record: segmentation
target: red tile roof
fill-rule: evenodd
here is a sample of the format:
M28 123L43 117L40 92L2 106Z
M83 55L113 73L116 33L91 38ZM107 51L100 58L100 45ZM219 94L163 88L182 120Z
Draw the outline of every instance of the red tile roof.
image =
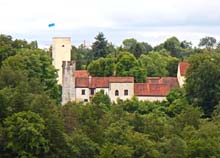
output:
M90 88L108 88L109 86L109 77L92 77L91 80L90 84Z
M178 81L177 77L147 77L146 82L146 83L153 84L167 84L171 86L171 88L174 88L179 87Z
M87 70L76 70L74 75L75 75L76 78L84 78L89 77L89 74Z
M112 83L133 83L134 81L134 77L109 77L109 82Z
M75 87L78 88L85 88L89 87L89 78L77 77L79 78L75 78Z
M187 62L180 62L179 65L180 70L180 74L181 76L185 76L188 68L189 68L189 63Z
M134 78L132 77L92 77L91 79L90 88L107 88L109 87L109 83L132 83L134 82Z
M170 85L166 84L156 84L140 83L135 83L134 86L134 94L137 96L167 96L169 93L171 89Z

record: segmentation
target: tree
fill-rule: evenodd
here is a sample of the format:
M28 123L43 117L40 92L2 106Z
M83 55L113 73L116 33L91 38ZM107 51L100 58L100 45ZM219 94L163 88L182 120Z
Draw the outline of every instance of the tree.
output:
M192 49L192 42L189 42L185 40L180 43L180 47L182 47L184 49Z
M91 101L91 103L96 104L96 105L103 104L107 106L107 107L105 108L110 109L111 100L110 99L108 95L104 93L104 90L100 90L102 91L97 92L93 97Z
M54 99L59 103L61 99L61 95L59 86L57 84L57 74L56 70L53 66L49 57L44 51L40 50L21 49L15 56L12 56L7 59L3 62L2 68L0 71L0 86L1 88L8 87L15 87L20 84L19 83L24 81L26 80L30 85L33 84L37 85L38 83L38 86L32 87L34 88L32 89L41 87L50 97Z
M149 76L153 77L164 76L176 76L177 72L178 63L179 61L177 58L169 56L162 55L158 52L151 52L145 55L142 55L139 60L144 66L145 70L148 75Z
M186 92L187 96L190 102L196 105L202 106L204 110L206 115L210 116L216 105L219 104L220 96L220 80L219 82L220 74L220 54L202 53L204 54L198 54L194 55L189 58L190 66L186 75L186 86L185 84Z
M21 113L16 113L9 117L4 121L6 137L6 148L12 151L12 157L24 157L31 157L29 158L42 157L48 150L48 141L44 136L44 131L46 127L45 126L44 121L38 114L31 112L19 112Z
M103 77L107 77L112 76L114 75L115 65L115 59L112 57L107 57L105 58L100 58L91 62L88 66L88 70L91 76Z
M146 77L146 73L143 68L142 64L131 54L127 52L122 52L118 57L116 67L116 75L119 76L131 76L135 78L135 82L144 82Z
M214 47L216 43L216 39L213 37L207 37L209 36L205 37L201 39L200 40L199 46L201 47L204 46L207 48L210 48L208 47L213 48Z
M94 54L94 59L97 59L101 57L106 57L108 53L108 49L107 45L108 43L104 36L104 35L101 31L95 38L96 41L92 44L92 50Z
M123 44L123 48L127 51L131 53L137 58L139 58L140 57L142 53L147 53L152 50L152 46L145 42L139 42L135 39L133 38L129 38L131 39L126 39L122 42Z
M171 52L171 56L176 57L180 57L180 44L179 40L175 37L172 37L168 39L164 42L164 48Z

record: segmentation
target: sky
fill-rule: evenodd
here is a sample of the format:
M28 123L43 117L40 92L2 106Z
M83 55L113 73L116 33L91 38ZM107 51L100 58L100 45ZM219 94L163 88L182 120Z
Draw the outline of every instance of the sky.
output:
M117 46L121 45L122 41L127 38L134 38L141 42L144 41L154 46L164 41L170 37L175 36L180 40L192 41L195 47L198 44L200 39L207 36L215 37L219 42L220 38L220 0L0 0L0 34L5 34L10 35L14 38L23 39L30 41L37 40L40 47L48 47L51 45L52 37L71 37L72 43L73 45L77 46L85 41L87 45L91 45L94 41L94 37L100 32L103 32L107 40ZM51 23L55 23L55 27L47 27Z

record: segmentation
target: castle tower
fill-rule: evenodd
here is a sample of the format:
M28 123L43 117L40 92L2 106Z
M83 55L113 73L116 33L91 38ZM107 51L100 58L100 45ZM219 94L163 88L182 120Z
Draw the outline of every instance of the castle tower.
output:
M75 89L75 79L74 74L76 66L76 65L75 61L63 61L62 68L63 75L62 76L62 104L64 104L68 102L69 101L75 101L76 94Z
M65 61L70 61L71 59L71 41L70 37L54 37L52 40L52 52L53 64L58 71L58 84L62 85L62 62Z

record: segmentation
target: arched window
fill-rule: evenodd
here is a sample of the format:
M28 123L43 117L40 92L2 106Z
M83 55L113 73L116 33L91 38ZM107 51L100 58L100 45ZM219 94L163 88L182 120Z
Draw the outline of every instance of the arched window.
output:
M119 91L117 90L115 90L115 96L119 96Z

